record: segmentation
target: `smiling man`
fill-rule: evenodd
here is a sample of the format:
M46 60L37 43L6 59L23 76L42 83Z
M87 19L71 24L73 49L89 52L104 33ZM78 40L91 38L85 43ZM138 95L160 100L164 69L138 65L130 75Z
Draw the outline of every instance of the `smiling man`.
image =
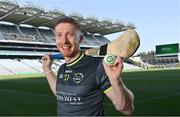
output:
M77 21L69 17L65 17L60 19L55 25L54 28L56 43L58 49L63 55L65 60L64 64L59 67L57 77L51 69L52 61L49 55L45 55L42 59L43 63L42 67L46 76L51 89L57 98L57 115L68 116L105 116L103 105L103 100L105 95L110 99L117 110L122 113L126 115L132 115L134 111L134 104L133 106L134 97L133 93L125 86L121 78L121 74L123 69L123 63L121 57L117 57L117 58L112 66L109 66L104 63L102 59L89 56L85 55L85 53L80 50L80 45L83 40L83 36L81 32L81 27Z

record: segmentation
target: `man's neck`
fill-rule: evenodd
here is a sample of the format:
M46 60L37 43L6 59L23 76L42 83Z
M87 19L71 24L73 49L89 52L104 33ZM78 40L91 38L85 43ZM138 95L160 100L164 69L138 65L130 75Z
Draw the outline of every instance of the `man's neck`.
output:
M80 51L73 57L66 57L64 58L66 63L70 63L77 59L80 55L81 53L81 51Z

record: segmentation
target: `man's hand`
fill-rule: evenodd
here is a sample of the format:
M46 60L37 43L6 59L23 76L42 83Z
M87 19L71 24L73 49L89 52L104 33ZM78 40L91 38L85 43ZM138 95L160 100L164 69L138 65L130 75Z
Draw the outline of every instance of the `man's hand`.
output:
M57 81L56 76L54 73L51 69L51 64L52 66L53 61L50 57L50 55L46 55L44 56L43 56L41 60L42 62L42 67L44 72L46 76L51 89L55 96L56 96L56 79Z
M121 57L117 57L116 60L115 60L113 65L112 66L108 66L104 61L103 64L104 68L106 73L110 80L118 80L120 77L121 73L123 69L123 61Z
M51 70L51 66L53 62L53 61L50 57L50 55L46 54L48 55L43 56L41 60L42 62L42 66L43 70L45 73Z

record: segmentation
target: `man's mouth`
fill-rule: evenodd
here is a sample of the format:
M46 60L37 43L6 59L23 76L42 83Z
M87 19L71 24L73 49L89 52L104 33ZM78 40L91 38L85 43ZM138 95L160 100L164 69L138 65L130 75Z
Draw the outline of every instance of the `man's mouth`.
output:
M69 45L64 45L60 47L63 49L70 49L72 47Z
M61 48L65 49L69 49L71 47L69 46L64 46Z

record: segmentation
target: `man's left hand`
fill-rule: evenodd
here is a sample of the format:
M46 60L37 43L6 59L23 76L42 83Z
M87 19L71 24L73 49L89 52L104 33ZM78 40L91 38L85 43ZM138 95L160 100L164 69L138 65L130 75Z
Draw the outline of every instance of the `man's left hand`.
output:
M115 60L113 65L111 66L107 65L104 61L103 64L104 68L106 73L110 80L118 80L120 77L121 73L123 69L123 59L121 57L117 57L116 60Z

